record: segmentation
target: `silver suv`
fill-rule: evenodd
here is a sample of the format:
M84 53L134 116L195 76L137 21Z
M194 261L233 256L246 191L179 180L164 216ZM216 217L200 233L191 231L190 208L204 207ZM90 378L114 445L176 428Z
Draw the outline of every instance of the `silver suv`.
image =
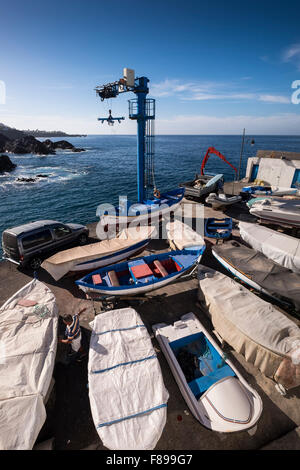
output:
M33 269L38 269L44 259L57 252L67 245L84 245L88 239L89 231L87 227L77 224L64 224L57 221L49 220L42 220L33 222L5 230L2 234L2 246L4 254L2 258L21 266L29 266Z

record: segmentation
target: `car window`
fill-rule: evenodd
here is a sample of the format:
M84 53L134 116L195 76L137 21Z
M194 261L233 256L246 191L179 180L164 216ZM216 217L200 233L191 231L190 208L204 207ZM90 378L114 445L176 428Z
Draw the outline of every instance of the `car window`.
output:
M52 236L50 230L44 230L39 232L23 237L22 242L24 249L27 249L32 248L36 246L41 245L52 240Z
M71 231L68 227L64 226L57 226L53 228L53 232L55 233L55 237L57 238L61 238L65 236L66 236L71 233Z

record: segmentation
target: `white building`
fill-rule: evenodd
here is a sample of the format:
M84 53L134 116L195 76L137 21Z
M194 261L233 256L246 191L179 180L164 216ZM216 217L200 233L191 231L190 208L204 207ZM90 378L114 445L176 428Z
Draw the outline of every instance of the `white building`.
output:
M282 187L300 187L300 153L279 151L263 150L259 150L255 157L248 158L246 174L246 178L248 182L252 182L256 180L263 181L266 185Z

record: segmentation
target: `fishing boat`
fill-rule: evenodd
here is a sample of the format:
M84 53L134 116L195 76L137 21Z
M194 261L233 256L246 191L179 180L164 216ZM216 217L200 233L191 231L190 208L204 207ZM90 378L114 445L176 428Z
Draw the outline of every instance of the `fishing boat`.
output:
M215 245L212 249L212 254L231 274L239 279L247 285L253 288L258 292L262 293L286 307L291 307L297 311L300 311L300 275L292 272L288 269L277 264L259 252L240 244L234 240L221 245Z
M224 175L222 174L213 175L205 174L196 174L195 179L191 181L184 182L179 184L179 186L185 188L185 197L193 197L200 198L212 192L216 192L223 186L224 182Z
M248 186L242 188L242 192L250 193L253 197L267 195L277 196L292 195L297 195L299 192L297 188L289 188L273 186Z
M142 294L162 287L174 281L187 272L198 263L201 258L204 248L197 250L181 250L146 256L106 267L100 269L88 274L80 280L75 281L79 288L86 292L93 291L103 295L109 295L118 296Z
M276 388L280 393L285 394L287 390L300 386L300 365L299 361L300 347L300 330L296 323L290 319L277 308L251 292L244 286L225 275L200 264L198 270L198 278L199 282L198 297L199 301L210 318L217 335L239 353L243 355L247 361L259 368L262 373L276 382Z
M107 211L107 208L99 206L97 210L97 214L100 218L100 224L103 228L104 233L117 232L122 228L127 227L131 222L138 223L151 223L153 218L157 219L176 210L181 202L184 195L184 188L173 189L169 191L161 192L157 187L155 179L154 125L155 115L155 100L146 97L149 92L148 84L150 80L146 77L135 77L135 73L133 69L124 68L123 73L123 77L117 81L96 87L96 93L102 101L106 99L115 98L121 93L132 92L136 95L135 99L129 100L129 118L137 121L137 203L131 204L126 200L125 204L121 201L117 207L113 207L111 211ZM102 122L107 121L111 126L116 119L120 122L120 118L112 118L111 111L108 118L98 118Z
M263 222L286 227L294 228L300 227L300 200L291 200L283 199L282 201L266 199L256 204L253 204L250 210L250 213L255 216Z
M230 218L216 219L218 218L207 218L205 221L205 236L211 238L222 239L226 239L230 237L232 233L232 219Z
M221 194L212 193L206 198L205 202L210 204L215 209L224 208L231 205L241 201L242 197L237 195L229 197L228 198L225 194L219 193Z
M42 263L42 267L51 274L56 281L60 279L67 273L74 273L94 270L100 267L109 265L125 259L143 251L149 243L151 239L155 237L156 233L155 227L133 227L125 229L117 234L115 238L111 239L106 239L100 242L74 248L62 251L48 258Z
M240 431L254 427L262 412L262 401L257 392L248 384L200 322L192 312L183 316L171 326L164 323L156 324L152 328L166 358L181 392L193 416L203 425L211 430L221 432L233 432Z
M279 265L296 273L300 274L300 240L296 238L280 232L275 231L267 227L255 224L251 224L246 222L239 222L239 229L241 238L255 250L261 253Z
M166 229L168 241L171 249L176 250L186 250L184 251L192 250L201 252L203 254L206 246L205 241L201 235L194 230L188 225L183 223L180 221L175 219L175 220L166 224Z
M103 232L108 234L115 231L116 233L123 228L129 227L133 225L136 226L139 224L155 224L164 216L176 211L180 205L184 196L184 188L179 188L177 189L162 193L159 198L155 198L146 200L141 203L128 204L126 200L126 204L113 207L109 210L105 209L101 209L97 210L97 214L100 218L100 224L103 228Z
M147 329L137 312L130 307L106 312L98 316L90 323L92 330L89 353L88 372L89 396L92 415L97 432L105 447L114 450L150 450L154 449L163 431L167 417L167 403L169 396L164 384L160 366Z
M58 310L55 297L48 287L39 281L34 279L19 290L0 308L0 342L1 346L0 377L1 398L0 403L0 450L31 450L46 419L46 413L45 404L50 390L55 361L57 344Z

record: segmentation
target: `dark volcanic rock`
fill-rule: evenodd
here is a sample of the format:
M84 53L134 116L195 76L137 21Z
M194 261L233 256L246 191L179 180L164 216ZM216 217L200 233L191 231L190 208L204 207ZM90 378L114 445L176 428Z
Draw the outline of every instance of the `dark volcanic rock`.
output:
M11 162L10 158L6 155L0 155L0 173L7 172L9 172L15 169L17 165Z
M46 178L49 176L45 174L38 174L37 176L36 174L36 178Z
M47 148L53 151L55 151L55 146L54 142L53 142L49 139L47 139L42 143L47 146Z
M4 135L0 133L0 152L1 152L5 151L5 147L6 145L10 140L9 138Z
M72 149L72 151L75 147L72 144L65 140L59 140L61 141L54 142L54 148L57 149Z
M19 154L33 153L42 155L55 154L54 150L50 149L43 143L39 141L32 136L25 136L25 137L7 142L5 146L5 150L12 153Z
M31 177L25 178L27 177L19 177L15 180L18 182L36 182L36 178Z
M71 150L74 152L84 152L85 150L86 149L79 148L75 148L75 147Z

